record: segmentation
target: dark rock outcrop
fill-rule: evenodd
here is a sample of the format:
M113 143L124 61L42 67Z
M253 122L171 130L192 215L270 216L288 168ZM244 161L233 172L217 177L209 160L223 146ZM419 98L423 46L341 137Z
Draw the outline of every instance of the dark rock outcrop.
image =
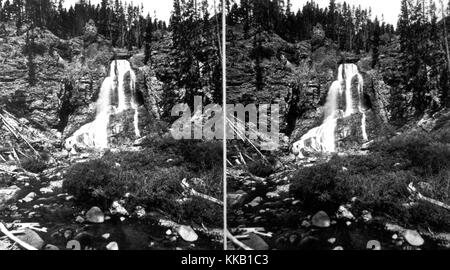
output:
M391 82L385 80L385 70L390 62L385 58L393 56L382 56L380 61L385 61L382 69L373 69L371 57L340 51L335 43L326 38L322 26L316 25L311 40L292 44L273 33L262 32L261 37L264 51L269 52L261 63L264 81L262 90L257 91L256 82L255 61L252 57L254 33L249 33L249 37L245 37L240 26L234 26L233 35L229 36L227 78L228 82L227 97L229 103L255 103L259 104L274 103L280 103L280 130L289 136L291 141L297 141L311 129L320 125L324 119L324 113L322 107L325 103L330 85L336 80L339 65L343 63L351 63L357 65L364 80L363 104L367 118L367 128L369 137L373 138L390 128L388 124L392 117L391 107ZM361 120L355 118L351 126L360 126Z
M62 40L47 30L37 28L29 34L34 36L33 62L35 67L35 85L30 85L28 68L29 60L26 49L26 34L16 35L13 24L7 24L8 35L0 44L0 59L3 59L0 68L1 79L0 90L0 103L13 114L19 117L26 117L34 124L44 129L56 129L63 132L65 136L92 119L93 110L92 103L95 99L103 79L108 71L109 60L113 54L110 44L103 37L98 35L93 25L87 25L85 36L68 40Z

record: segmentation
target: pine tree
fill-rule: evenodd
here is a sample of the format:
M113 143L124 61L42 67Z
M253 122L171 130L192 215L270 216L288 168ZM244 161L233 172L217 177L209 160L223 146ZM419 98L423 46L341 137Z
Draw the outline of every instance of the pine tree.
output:
M255 81L256 89L258 92L263 90L264 86L264 80L263 69L261 64L262 60L262 49L261 32L261 28L255 36L253 42L253 48L255 60Z
M377 64L379 59L379 55L380 37L380 25L378 19L379 18L375 18L374 25L374 29L372 43L372 68L376 68L375 67Z
M99 26L99 30L98 28L99 33L105 36L107 36L109 31L107 30L109 29L108 25L109 9L110 9L108 0L102 0L100 6L100 14L99 18L100 20L98 24Z
M24 17L23 10L23 1L21 0L15 0L13 1L14 11L16 15L16 22L17 34L20 35L20 30L23 24Z
M181 25L182 21L181 14L181 5L180 0L174 0L172 13L170 21L171 31L172 31L173 43L174 47L176 48L180 46L182 32Z
M402 0L401 3L401 14L400 14L397 27L400 38L400 42L402 47L402 50L405 50L408 43L409 37L408 39L409 34L408 30L409 26L409 16L410 18L409 11L409 1L407 0Z
M144 62L147 63L151 60L151 46L153 30L153 25L150 16L148 16L146 20L147 22L147 24L145 32L145 42L144 40L145 46L145 58Z
M10 0L6 0L3 7L2 12L3 21L6 22L10 20L11 18L11 5Z
M36 66L34 62L35 55L34 50L35 46L34 35L34 23L32 22L30 27L31 28L27 30L26 35L26 42L25 46L26 46L27 57L28 77L28 81L30 86L35 86L36 82Z
M327 36L333 40L337 39L336 38L336 1L334 0L330 0L329 6L328 9L327 23L328 27L326 28L327 34Z
M251 25L251 20L250 13L251 7L250 0L241 0L241 7L243 15L244 33L244 35L247 39Z
M4 19L3 16L4 18L3 11L3 0L0 0L0 22L4 21Z

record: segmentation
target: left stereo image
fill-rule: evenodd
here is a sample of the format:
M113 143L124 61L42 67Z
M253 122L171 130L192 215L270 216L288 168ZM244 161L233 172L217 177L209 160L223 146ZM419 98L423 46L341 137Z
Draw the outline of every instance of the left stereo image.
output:
M146 0L123 1L105 0L80 1L28 0L0 1L0 250L224 250L224 220L224 157L221 122L217 109L223 100L223 7L221 1L205 0L166 1Z

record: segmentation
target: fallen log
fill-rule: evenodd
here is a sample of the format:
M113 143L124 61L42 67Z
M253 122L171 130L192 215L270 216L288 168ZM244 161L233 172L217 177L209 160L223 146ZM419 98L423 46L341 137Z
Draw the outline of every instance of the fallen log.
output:
M223 231L219 229L208 229L204 227L192 226L192 229L195 231L200 232L212 238L222 238L223 236ZM166 219L162 218L158 220L158 225L159 225L163 227L168 228L174 231L179 230L177 229L181 227L181 225L173 221Z
M191 195L208 200L221 206L223 206L223 202L216 199L207 195L197 192L193 189L190 186L187 182L187 179L183 179L182 182L182 186L189 191ZM237 239L226 229L225 232L226 239L228 239L233 243L245 250L254 250ZM177 223L175 223L170 221L168 222L163 222L167 225L172 225L172 226ZM160 224L161 226L161 221Z
M424 196L414 187L413 183L410 183L408 187L408 191L410 192L412 196L416 198L417 200L427 202L432 204L450 211L450 206L444 203L434 199L429 198Z
M249 247L240 241L235 237L227 230L225 231L226 235L226 238L230 240L233 243L243 249L248 251L253 250L253 249Z
M261 236L270 238L273 237L273 233L269 232L270 233L264 233L265 229L263 228L241 228L238 230L243 231L244 234L252 234L250 233L256 234Z
M186 179L187 178L183 179L181 184L185 191L192 196L198 197L212 202L219 205L223 206L224 204L223 202L217 199L207 195L200 193L196 191L191 187L190 186Z
M39 223L14 223L13 225L19 228L20 229L30 229L35 231L47 233L47 228L37 228L41 226L40 225Z
M11 240L13 241L23 248L27 250L39 250L34 247L26 243L15 236L5 227L3 223L0 222L0 232L1 232Z
M1 118L4 125L16 138L18 140L22 139L31 149L37 156L40 156L39 152L34 148L31 144L20 132L16 130L12 124L8 121L8 119L0 113L0 118Z

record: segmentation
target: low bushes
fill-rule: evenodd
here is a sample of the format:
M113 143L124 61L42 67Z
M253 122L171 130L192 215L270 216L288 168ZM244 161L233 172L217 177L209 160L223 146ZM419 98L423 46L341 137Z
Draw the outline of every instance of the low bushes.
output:
M27 171L34 173L40 173L46 169L47 168L47 164L46 163L43 159L33 158L26 158L21 160L21 166Z
M325 163L313 167L309 167L299 170L294 177L295 181L290 189L296 197L302 200L307 208L315 210L324 209L337 208L342 201L348 201L351 197L350 190L345 188L346 184L339 175L339 172L337 167L330 163Z
M248 168L250 173L259 177L267 177L271 175L274 171L274 169L272 165L265 161L261 159L257 160L248 162Z
M217 198L222 198L222 181L221 156L212 151L218 148L210 143L192 143L193 152L188 151L188 146L183 143L178 144L172 141L161 140L139 152L122 152L116 153L108 152L100 159L74 165L67 172L64 188L67 192L75 196L79 204L97 205L106 209L115 200L123 199L127 192L126 207L132 210L136 205L144 206L148 209L160 209L169 214L174 218L180 220L190 220L195 216L199 221L213 223L219 226L222 215L217 214L221 207L194 199L180 203L178 199L183 199L181 181L185 178L189 179L197 177L206 183L196 190ZM210 149L209 153L200 154L201 149Z
M450 226L450 213L433 205L421 202L414 206L408 208L403 205L410 202L410 194L407 188L408 184L412 182L426 196L450 204L450 151L449 138L446 131L430 134L422 132L416 132L396 137L390 140L379 143L369 155L361 156L335 156L325 163L319 164L312 167L299 169L295 174L291 190L294 196L302 201L308 209L336 211L338 206L347 203L354 197L358 198L355 211L369 210L376 215L382 215L411 226L421 226L425 228L442 229Z
M441 170L450 167L450 129L444 129L430 134L423 131L418 131L400 135L386 141L379 143L376 147L376 151L404 158L410 162L410 167L420 174L425 175L436 174Z

